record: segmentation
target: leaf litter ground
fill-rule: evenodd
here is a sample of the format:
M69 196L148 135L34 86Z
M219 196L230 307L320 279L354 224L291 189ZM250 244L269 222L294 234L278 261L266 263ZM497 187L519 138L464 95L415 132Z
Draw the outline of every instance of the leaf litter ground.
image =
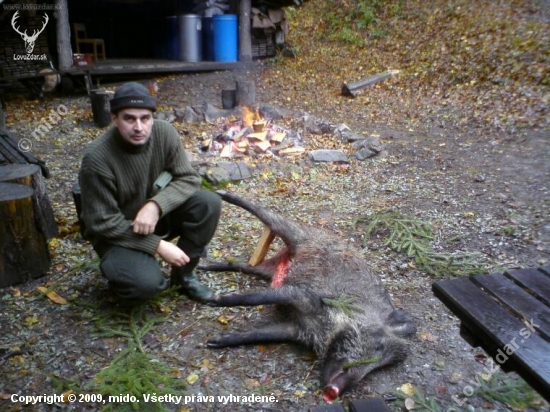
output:
M475 2L437 2L430 12L415 2L406 2L418 19L390 18L392 35L371 44L369 50L358 50L333 42L301 37L294 28L298 57L258 63L245 74L228 72L171 76L159 79L159 100L165 110L219 101L220 92L242 76L256 80L258 101L307 112L336 125L344 122L359 134L379 136L388 146L387 154L372 160L341 165L313 164L304 157L292 160L249 158L254 178L228 189L296 220L333 231L363 250L370 267L383 278L396 304L413 314L419 331L406 362L371 375L344 400L391 393L409 383L444 408L459 407L452 400L483 371L485 355L479 348L472 348L459 337L459 321L430 293L434 278L419 270L412 259L385 246L383 237L368 237L353 222L376 213L394 211L432 224L431 249L440 253L479 252L488 271L547 264L550 251L550 179L548 115L548 86L540 79L548 75L549 63L535 55L537 66L527 73L508 70L515 58L521 70L523 53L502 62L502 70L489 71L499 78L482 77L484 67L471 67L466 63L477 56L462 48L463 43L487 53L500 51L485 44L496 41L530 49L517 30L548 26L548 19L532 2L493 2L480 17ZM54 261L50 275L27 284L2 290L0 318L4 329L0 341L0 397L7 398L14 393L30 395L85 391L103 369L128 348L128 337L97 335L105 324L115 326L120 309L94 265L97 256L79 236L70 190L77 177L83 147L103 131L94 127L88 97L50 97L43 102L14 99L9 102L7 126L21 137L28 137L50 110L64 104L70 111L43 139L32 141L32 153L46 161L54 176L46 182L62 234L50 243ZM203 346L208 338L227 331L248 329L262 317L263 308L212 309L168 294L146 308L149 318L165 318L139 339L143 349L185 384L187 395L217 396L258 394L275 395L278 403L246 405L196 402L188 405L165 405L171 410L278 410L301 411L320 403L318 365L308 352L285 344L211 351ZM210 249L210 259L248 259L261 233L261 224L243 211L226 204L220 226ZM403 70L399 75L362 93L356 100L339 96L339 85L391 68ZM236 274L203 273L200 277L219 293L264 286L261 281ZM200 136L214 136L221 124L176 124L187 150L197 158ZM351 147L331 135L314 135L303 131L306 148L337 148L349 152ZM329 23L316 19L320 2L311 2L297 11L292 23L307 27ZM513 406L475 394L466 403L478 410L510 410ZM480 47L473 45L473 29L492 17L485 39ZM69 303L48 299L37 288L44 287ZM463 39L453 37L453 29L468 20ZM60 409L95 410L95 405L64 406ZM18 410L9 400L1 400L1 409ZM25 410L52 410L52 406L42 404ZM440 37L418 27L446 31ZM284 119L293 127L300 127L300 119ZM527 37L536 42L544 33L537 32ZM397 411L405 405L399 400L390 406ZM515 25L509 23L513 5Z

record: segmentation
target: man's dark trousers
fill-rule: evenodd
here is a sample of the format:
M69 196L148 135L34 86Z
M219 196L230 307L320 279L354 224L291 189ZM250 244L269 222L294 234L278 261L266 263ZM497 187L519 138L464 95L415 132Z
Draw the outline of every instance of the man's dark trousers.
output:
M159 292L167 288L168 280L163 276L157 258L145 252L108 244L102 243L94 246L101 259L100 267L103 275L109 282L109 287L120 297L126 300L144 300L149 299ZM213 192L204 190L199 190L180 206L161 219L157 225L155 233L162 236L168 232L167 240L179 237L177 244L190 258L198 258L205 255L206 247L212 238L217 227L221 210L221 198Z

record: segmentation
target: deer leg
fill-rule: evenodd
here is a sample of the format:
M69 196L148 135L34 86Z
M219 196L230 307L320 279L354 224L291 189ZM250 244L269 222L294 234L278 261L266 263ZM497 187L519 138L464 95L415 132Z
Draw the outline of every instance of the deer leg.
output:
M266 268L262 266L252 266L246 263L240 262L234 262L232 263L215 263L203 266L202 265L197 268L200 270L206 271L225 272L240 272L246 274L254 275L266 280L271 280L273 274L273 270L266 270Z
M262 327L249 332L238 333L234 333L210 339L206 343L207 347L212 348L220 348L243 345L267 343L297 342L298 332L293 324L287 323L283 324L275 324Z

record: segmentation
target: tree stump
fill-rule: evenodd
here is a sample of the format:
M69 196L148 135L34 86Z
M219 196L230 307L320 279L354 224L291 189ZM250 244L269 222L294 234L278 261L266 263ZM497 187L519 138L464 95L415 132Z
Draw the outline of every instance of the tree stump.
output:
M44 275L50 267L51 262L47 242L44 234L40 232L35 224L35 216L33 203L34 189L27 186L10 183L0 183L0 251L0 288L29 281L33 279Z
M236 81L236 104L239 106L246 106L254 110L256 104L255 83L252 81L248 81L242 80L244 81Z
M45 183L40 169L37 165L31 164L13 164L0 167L0 182L9 183L14 183L24 185L34 189L33 203L34 211L34 216L36 220L36 224L40 232L48 239L55 237L58 233L58 227L55 220L54 212L47 194Z

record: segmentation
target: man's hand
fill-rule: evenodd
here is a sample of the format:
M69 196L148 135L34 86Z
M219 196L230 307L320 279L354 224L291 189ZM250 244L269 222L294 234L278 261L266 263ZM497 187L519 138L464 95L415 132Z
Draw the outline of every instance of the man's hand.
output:
M142 235L146 235L154 233L155 227L160 217L160 209L156 202L152 201L149 201L139 210L134 221L132 222L133 232Z
M189 262L189 257L179 247L172 243L167 241L161 240L157 249L157 252L162 259L171 265L179 267L183 266Z

